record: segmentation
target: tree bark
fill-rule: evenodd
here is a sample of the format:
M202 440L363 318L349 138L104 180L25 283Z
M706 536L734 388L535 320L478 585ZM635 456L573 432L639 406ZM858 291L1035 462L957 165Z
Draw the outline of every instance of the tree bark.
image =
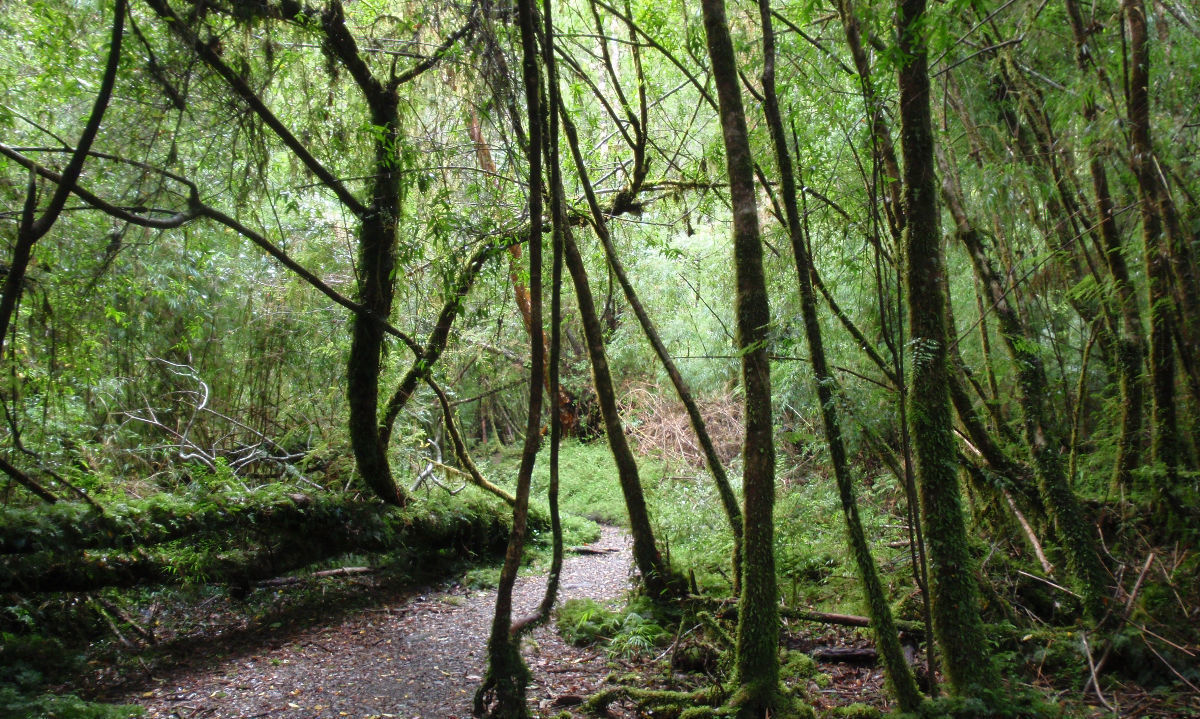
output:
M771 137L780 180L779 190L783 203L795 262L803 322L814 374L814 383L820 406L826 442L830 454L846 527L847 538L863 590L865 602L890 685L901 711L915 712L923 699L901 646L891 610L863 529L833 392L834 379L828 368L817 312L816 295L813 283L813 262L807 248L797 197L796 181L776 91L775 76L775 44L769 0L758 0L763 34L764 67L762 76L763 108Z
M555 53L555 37L551 0L544 0L543 21L544 29L542 50L547 73L548 101L543 117L547 125L547 142L543 152L549 168L552 236L551 326L547 373L547 389L549 397L561 397L559 369L562 333L561 293L564 237L567 220L567 208L563 186L559 147L559 124L557 110L560 100ZM519 636L536 625L548 621L558 595L564 556L563 535L559 504L560 474L560 447L563 430L563 414L559 411L551 413L549 475L547 494L552 534L552 556L542 600L533 614L514 625L513 633Z
M925 0L898 0L896 19L899 57L903 58L899 71L901 145L904 162L904 250L910 344L913 349L908 419L914 444L921 509L930 555L930 598L934 633L942 652L944 670L954 693L966 694L999 686L998 675L986 650L978 606L978 593L968 548L956 470L957 461L948 388L950 375L947 359L946 282L938 213L925 33Z
M396 230L400 212L401 177L395 170L397 145L402 141L398 113L398 99L395 92L386 93L380 87L380 96L371 104L371 124L384 129L375 143L375 175L371 181L369 210L361 220L358 242L359 301L368 312L377 317L389 318L393 302ZM379 418L379 382L384 344L384 330L378 323L360 315L354 317L347 375L347 397L350 410L349 433L359 472L367 486L385 502L403 506L409 499L393 478Z
M741 355L745 411L743 458L743 576L736 647L736 674L737 692L732 701L739 717L759 719L780 714L784 700L780 695L778 655L779 625L774 546L774 453L770 369L766 346L770 317L763 266L752 157L733 48L723 0L701 0L712 74L717 90L733 219L733 255L736 291L737 343Z

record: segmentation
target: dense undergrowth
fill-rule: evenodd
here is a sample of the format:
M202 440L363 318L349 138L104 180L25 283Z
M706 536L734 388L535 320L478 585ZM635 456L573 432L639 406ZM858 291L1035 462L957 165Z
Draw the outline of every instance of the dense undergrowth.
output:
M1105 661L1100 688L1107 699L1118 693L1128 705L1153 695L1154 712L1188 712L1188 684L1200 682L1200 670L1187 650L1197 640L1188 607L1195 607L1195 588L1185 578L1194 576L1196 555L1180 547L1155 547L1144 538L1154 525L1128 505L1094 500L1090 506L1116 547L1141 547L1141 556L1109 557L1124 589L1114 607L1113 629L1107 636L1084 628L1078 597L1068 588L1036 571L1029 546L994 538L1007 536L991 527L990 507L977 492L972 498L972 553L979 565L990 654L1011 680L1005 695L987 704L947 700L929 704L923 715L966 717L1087 715L1098 702L1094 689L1085 689L1091 678L1089 662ZM704 610L729 599L732 538L709 476L685 464L643 455L640 469L657 536L676 569L691 577L709 603L662 608L636 596L625 607L573 600L557 610L557 629L571 643L605 645L614 661L636 655L648 663L640 680L614 675L614 689L595 696L589 706L597 711L621 697L654 710L656 716L674 716L707 687L729 681L734 615ZM776 514L776 549L782 606L796 618L814 612L863 615L860 591L845 541L845 531L835 485L816 462L801 464L785 456ZM894 478L881 474L859 484L863 518L896 615L915 630L905 641L920 645L923 614L920 593L915 590L903 493ZM562 455L563 508L606 522L624 522L624 506L611 458L602 442L564 444ZM875 716L888 705L880 692L870 706L827 708L829 716ZM816 691L830 677L816 669L795 679L797 692ZM822 627L790 620L785 634L795 643ZM867 629L846 629L842 635L847 642L871 644ZM544 462L534 474L535 492L548 482ZM1134 590L1136 573L1151 563L1158 576L1145 575ZM666 693L638 692L649 683ZM493 472L510 460L497 454ZM1052 546L1047 549L1054 562L1062 562Z

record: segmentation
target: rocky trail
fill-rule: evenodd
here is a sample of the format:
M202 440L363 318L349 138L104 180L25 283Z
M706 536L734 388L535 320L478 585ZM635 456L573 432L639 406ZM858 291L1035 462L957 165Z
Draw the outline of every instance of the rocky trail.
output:
M111 699L144 706L148 717L164 719L255 719L344 718L463 718L471 716L472 697L484 670L484 651L495 601L495 590L454 589L417 595L406 600L354 613L338 623L307 629L279 643L154 681L154 687ZM524 654L534 676L528 693L533 714L551 714L593 692L611 670L603 648L577 648L564 643L551 625L535 629L526 640ZM585 552L566 555L559 599L588 598L602 601L618 597L629 588L629 538L619 529L605 526L600 539ZM544 592L544 576L522 576L514 592L516 617L532 611Z

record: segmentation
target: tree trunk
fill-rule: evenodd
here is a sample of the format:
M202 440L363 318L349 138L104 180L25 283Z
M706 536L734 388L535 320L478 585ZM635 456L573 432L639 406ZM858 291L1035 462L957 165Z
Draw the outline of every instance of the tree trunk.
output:
M517 719L529 716L525 695L530 673L520 654L520 637L512 634L512 596L526 537L531 477L539 447L545 365L542 325L542 255L540 226L542 215L542 142L543 118L534 0L517 0L517 11L523 54L523 75L527 113L530 127L527 159L529 167L529 215L532 229L529 249L530 349L531 362L529 411L522 455L517 477L516 503L513 512L513 525L497 589L496 605L487 650L487 667L483 681L474 698L474 714L495 719Z
M904 196L906 224L904 238L910 342L913 352L908 418L914 443L922 517L931 558L930 595L934 634L941 648L944 670L954 692L964 694L998 686L998 677L984 643L972 560L968 549L956 469L957 461L948 388L950 377L947 356L945 276L936 194L926 44L924 34L925 0L898 0L896 20L899 57L905 59L899 70L901 144L904 161Z
M616 466L629 517L635 562L652 597L661 598L671 595L673 579L670 570L657 549L638 473L637 463L626 439L618 410L615 391L604 348L602 327L597 313L582 258L568 228L564 228L564 259L572 278L592 369L594 386L605 427L606 435Z
M1139 0L1123 0L1121 6L1128 32L1130 57L1127 104L1129 119L1130 154L1136 176L1139 208L1142 227L1143 250L1149 297L1150 321L1150 375L1153 403L1152 456L1165 474L1156 488L1161 509L1171 511L1176 502L1172 497L1179 484L1180 445L1175 392L1176 370L1173 330L1177 308L1171 289L1171 256L1163 237L1163 224L1159 209L1161 189L1152 142L1150 119L1148 37L1144 3Z
M544 30L542 49L547 71L548 105L543 114L547 127L548 140L543 151L549 167L552 238L551 326L547 373L547 388L549 397L561 397L559 370L562 333L561 290L563 262L563 248L567 216L565 194L563 189L559 145L559 124L557 112L560 102L556 60L554 53L554 30L551 0L544 0L543 24ZM515 624L513 632L519 635L536 625L549 620L559 589L564 556L563 535L559 505L559 459L564 417L561 412L551 412L549 482L547 494L552 534L552 556L543 597L534 614Z
M358 270L359 274L359 301L372 317L356 314L353 321L353 337L348 361L347 394L350 411L349 433L360 475L371 490L385 502L403 506L408 500L405 492L396 483L391 472L385 439L379 420L379 382L384 344L384 331L377 319L387 319L390 315L394 293L395 239L400 210L401 178L396 169L396 148L401 139L398 115L397 97L394 92L372 104L371 123L384 129L375 144L375 175L371 181L371 201L369 211L362 219L359 234Z
M847 537L863 589L865 602L891 688L902 711L915 712L923 699L901 646L891 610L862 526L833 393L834 379L828 369L817 312L816 297L813 284L813 263L807 248L797 198L797 188L775 85L775 44L769 0L758 0L763 31L764 70L762 76L763 108L774 148L780 181L780 188L795 262L803 321L826 438L846 525Z
M1019 401L1022 407L1025 442L1029 450L1043 505L1054 522L1060 541L1067 556L1070 571L1080 587L1086 613L1094 623L1102 618L1107 597L1106 576L1098 551L1096 537L1068 483L1060 452L1062 444L1055 425L1048 419L1052 411L1048 405L1050 392L1043 364L1035 345L1007 300L1004 287L991 265L979 233L960 223L959 238L965 243L977 273L990 294L1000 326L1001 335L1017 370Z
M774 454L770 370L766 344L770 317L763 267L752 158L737 72L736 61L723 0L702 0L702 11L713 78L717 88L733 219L733 242L736 291L737 343L741 357L745 412L745 430L743 452L743 526L744 560L736 650L736 674L737 692L732 701L739 717L759 719L787 713L780 693L778 655L779 625L774 546Z

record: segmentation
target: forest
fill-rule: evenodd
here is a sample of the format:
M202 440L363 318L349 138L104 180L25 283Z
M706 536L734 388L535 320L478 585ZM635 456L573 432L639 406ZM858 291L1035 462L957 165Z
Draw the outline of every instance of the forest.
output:
M0 717L361 717L740 717L1200 717L1200 9L1190 0L278 0L0 0Z

